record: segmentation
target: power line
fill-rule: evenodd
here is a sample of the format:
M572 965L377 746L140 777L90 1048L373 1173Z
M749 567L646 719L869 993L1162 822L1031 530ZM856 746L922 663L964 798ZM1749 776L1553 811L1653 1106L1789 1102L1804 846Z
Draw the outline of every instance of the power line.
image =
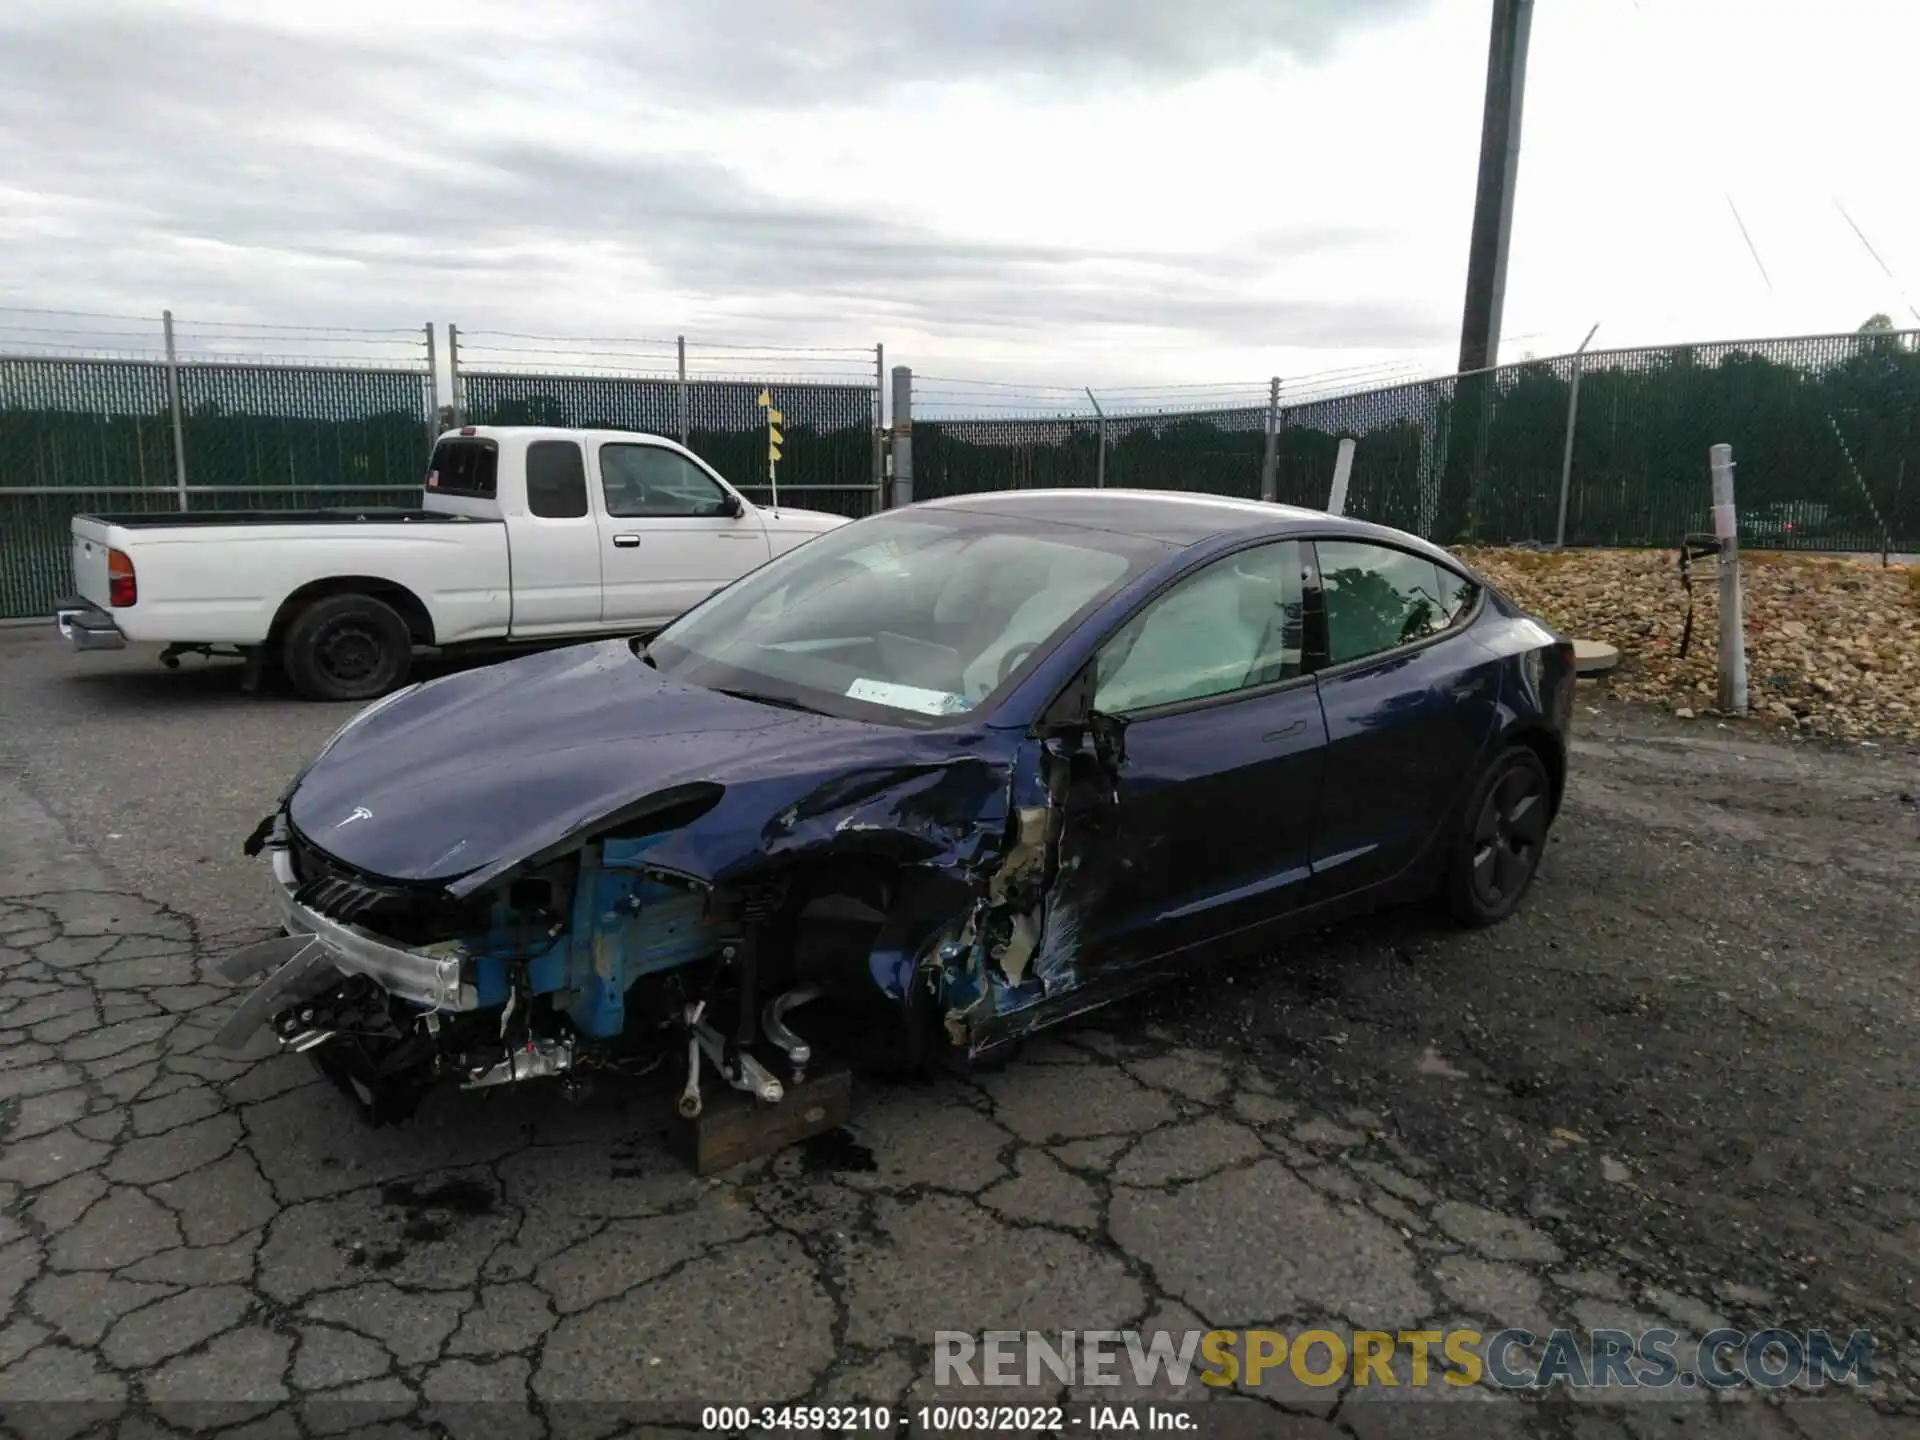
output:
M1770 294L1774 291L1770 278L1748 231L1729 192L1725 197L1741 234L1763 279Z
M1920 321L1920 309L1916 309L1907 293L1904 285L1891 270L1837 197L1834 203L1842 216L1889 280L1900 290L1902 299L1916 319Z

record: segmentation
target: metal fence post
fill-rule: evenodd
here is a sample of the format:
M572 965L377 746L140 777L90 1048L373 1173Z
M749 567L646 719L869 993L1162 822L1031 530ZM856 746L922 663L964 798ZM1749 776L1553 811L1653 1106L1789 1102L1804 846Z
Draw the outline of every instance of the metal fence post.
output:
M885 442L885 379L884 344L875 344L876 357L872 467L873 498L871 503L875 510L889 507L889 498L886 492L884 460Z
M429 321L424 327L428 381L428 413L426 419L427 443L430 454L436 442L439 431L439 394L434 323Z
M452 424L456 429L465 423L465 406L459 364L459 353L457 325L449 321L447 328L450 372L450 390L449 401L452 408Z
M912 373L909 366L895 366L892 372L892 504L897 506L913 504L912 417Z
M172 311L163 310L163 327L166 375L172 432L175 475L179 510L189 510L188 486L184 447L181 396Z
M1096 488L1104 488L1107 441L1107 426L1105 414L1088 386L1086 390L1098 418L1097 439L1098 443L1096 473Z
M1748 713L1748 693L1734 485L1734 469L1730 445L1722 443L1710 447L1714 531L1720 545L1717 558L1719 585L1718 701L1721 712L1738 715Z
M1327 510L1330 515L1340 516L1345 514L1351 472L1357 445L1356 438L1349 436L1340 439L1337 448L1336 461Z
M689 445L689 399L686 364L686 344L684 335L678 335L677 340L677 376L676 399L677 437L683 447Z
M1260 497L1264 502L1277 501L1277 448L1279 409L1280 380L1277 376L1270 379L1270 389L1260 484Z
M1564 549L1576 421L1585 350L1599 327L1597 321L1573 355L1569 400L1560 484L1555 541L1555 549Z

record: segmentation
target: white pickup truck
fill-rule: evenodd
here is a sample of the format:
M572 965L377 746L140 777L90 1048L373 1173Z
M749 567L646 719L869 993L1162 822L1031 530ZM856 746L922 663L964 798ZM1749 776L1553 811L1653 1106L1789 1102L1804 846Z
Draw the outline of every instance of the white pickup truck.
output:
M276 659L301 694L320 700L367 700L404 684L416 646L456 648L650 631L776 555L846 521L829 513L756 507L690 451L662 437L625 431L482 426L444 433L434 446L421 509L80 515L71 522L76 595L56 604L58 629L76 650L118 649L130 642L162 642L166 664L182 653L239 653L253 666Z

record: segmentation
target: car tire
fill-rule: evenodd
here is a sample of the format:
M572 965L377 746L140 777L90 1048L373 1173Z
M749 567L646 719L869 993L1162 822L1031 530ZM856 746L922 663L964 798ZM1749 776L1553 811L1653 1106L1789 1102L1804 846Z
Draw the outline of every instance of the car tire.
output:
M1482 776L1465 806L1443 886L1443 897L1455 921L1470 927L1487 926L1505 918L1516 909L1538 870L1551 821L1551 783L1541 758L1527 745L1513 745L1500 753Z
M397 688L405 681L412 664L412 639L405 621L393 608L369 594L347 593L317 598L299 611L285 633L281 665L297 691L308 699L326 701L372 700Z

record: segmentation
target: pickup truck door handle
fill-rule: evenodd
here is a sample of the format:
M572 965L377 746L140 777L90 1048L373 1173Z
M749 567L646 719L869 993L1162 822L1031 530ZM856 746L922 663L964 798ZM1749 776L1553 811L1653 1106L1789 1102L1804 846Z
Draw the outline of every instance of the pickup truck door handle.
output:
M641 542L641 536L634 533L619 533L612 536L612 542L615 547L622 548L634 548L639 546Z

